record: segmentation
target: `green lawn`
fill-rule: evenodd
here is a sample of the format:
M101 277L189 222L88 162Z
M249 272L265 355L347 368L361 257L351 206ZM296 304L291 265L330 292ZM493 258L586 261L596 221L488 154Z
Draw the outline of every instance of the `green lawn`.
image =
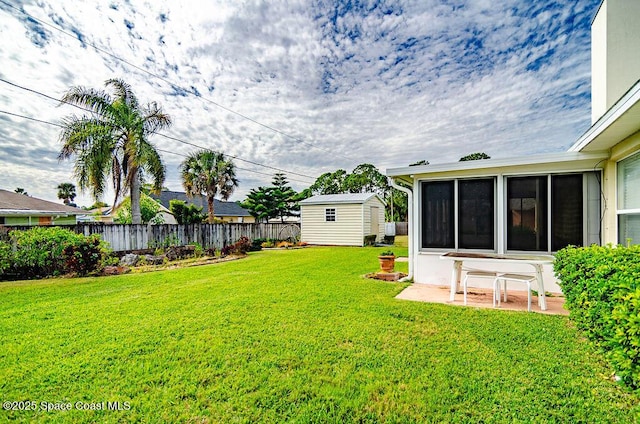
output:
M1 411L0 418L25 422L336 422L558 422L634 422L639 414L638 399L610 381L611 371L564 317L427 304L393 299L405 285L361 278L377 268L377 248L310 248L299 250L258 252L242 260L206 266L103 278L61 279L0 284L0 393L3 401L33 401L40 410L42 402L71 403L72 411ZM84 411L75 409L77 402L118 402L124 411Z

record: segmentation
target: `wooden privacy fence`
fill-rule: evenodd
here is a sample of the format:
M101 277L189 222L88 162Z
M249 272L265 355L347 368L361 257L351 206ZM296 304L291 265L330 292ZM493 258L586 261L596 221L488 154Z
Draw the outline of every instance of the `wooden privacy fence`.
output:
M207 224L174 225L170 224L156 225L109 224L93 223L85 223L62 227L84 235L99 234L102 239L108 243L114 252L145 249L173 245L185 245L197 243L206 249L213 247L218 249L236 242L240 237L245 236L252 240L257 238L284 239L300 233L300 225L295 223L241 223ZM34 227L7 227L11 229L25 230Z
M395 229L396 235L408 235L408 222L396 222L395 225Z

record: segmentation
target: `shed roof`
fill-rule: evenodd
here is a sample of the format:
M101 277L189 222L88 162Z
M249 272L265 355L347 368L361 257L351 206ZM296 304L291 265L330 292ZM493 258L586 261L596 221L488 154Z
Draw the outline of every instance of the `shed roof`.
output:
M22 194L0 189L0 215L6 216L9 215L21 215L25 216L30 215L82 215L90 213L82 209L40 199Z
M333 204L362 204L374 197L376 197L383 203L376 193L347 193L345 194L315 195L299 202L300 205L310 205Z
M189 197L183 192L170 191L166 190L161 192L160 195L150 194L150 197L160 202L164 207L168 209L170 205L169 202L172 200L179 200L184 201L188 204L193 204L199 207L202 207L205 213L207 210L207 200L205 196L199 195ZM225 202L214 198L214 212L215 216L230 216L247 217L251 216L247 210L235 202Z

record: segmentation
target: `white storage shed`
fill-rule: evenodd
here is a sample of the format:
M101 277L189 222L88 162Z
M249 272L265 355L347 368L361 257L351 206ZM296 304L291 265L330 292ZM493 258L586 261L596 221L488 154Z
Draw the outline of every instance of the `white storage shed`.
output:
M385 204L376 193L352 193L348 194L320 195L300 201L301 213L301 241L311 244L324 245L337 245L364 246L366 236L375 235L376 241L381 241L384 236L385 210Z

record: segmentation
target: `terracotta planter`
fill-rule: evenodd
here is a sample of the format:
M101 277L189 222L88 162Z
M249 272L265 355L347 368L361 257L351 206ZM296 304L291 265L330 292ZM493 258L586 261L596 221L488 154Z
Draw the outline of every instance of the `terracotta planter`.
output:
M379 258L380 266L382 271L385 272L389 273L393 272L395 263L395 257L394 255L388 256L384 256L380 255Z

